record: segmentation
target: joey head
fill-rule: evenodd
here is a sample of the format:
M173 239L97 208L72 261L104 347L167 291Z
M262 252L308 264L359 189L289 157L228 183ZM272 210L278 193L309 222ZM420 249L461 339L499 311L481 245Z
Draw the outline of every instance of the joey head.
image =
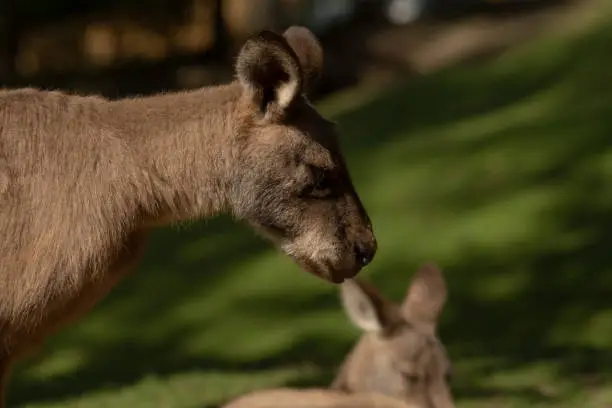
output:
M224 408L454 408L450 385L451 364L436 333L436 323L446 299L446 288L443 276L439 269L433 265L424 265L414 277L402 304L394 304L382 296L371 284L360 278L345 281L340 287L343 306L352 322L363 331L362 336L345 359L330 387L301 389L281 388L253 391L236 398L225 404Z
M342 283L341 294L344 308L350 318L364 333L355 347L347 358L333 383L331 388L353 393L379 393L402 400L410 406L422 408L454 408L450 385L451 363L436 332L437 321L447 298L446 284L442 273L436 266L429 264L423 266L415 275L408 289L406 297L400 305L388 301L370 284L359 278Z

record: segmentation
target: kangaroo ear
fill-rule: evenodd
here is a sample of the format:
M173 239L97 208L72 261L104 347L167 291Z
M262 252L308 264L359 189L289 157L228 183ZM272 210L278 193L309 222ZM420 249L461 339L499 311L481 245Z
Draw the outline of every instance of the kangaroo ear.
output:
M342 303L345 310L352 322L363 331L370 332L386 333L392 331L402 319L400 309L395 305L383 297L374 286L357 277L351 280L347 280L340 285Z
M324 65L324 53L321 44L313 33L307 28L300 26L290 26L283 34L289 44L297 56L303 73L304 91L309 92L315 86L322 74Z
M447 288L445 279L441 270L435 264L424 264L417 272L414 276L411 283L402 306L403 312L407 319L411 319L428 325L434 329L447 299Z
M238 79L242 85L245 93L265 115L276 112L281 113L301 94L303 85L303 76L298 57L285 38L281 35L268 30L264 30L248 39L240 50L236 64L236 71Z

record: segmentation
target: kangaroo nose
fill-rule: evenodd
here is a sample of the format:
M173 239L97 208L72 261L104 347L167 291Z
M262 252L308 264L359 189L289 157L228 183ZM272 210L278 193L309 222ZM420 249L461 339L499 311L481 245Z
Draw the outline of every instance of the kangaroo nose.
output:
M361 243L355 245L355 253L357 260L358 264L362 267L364 267L371 263L377 250L377 243L376 238L372 237L371 241L367 243Z

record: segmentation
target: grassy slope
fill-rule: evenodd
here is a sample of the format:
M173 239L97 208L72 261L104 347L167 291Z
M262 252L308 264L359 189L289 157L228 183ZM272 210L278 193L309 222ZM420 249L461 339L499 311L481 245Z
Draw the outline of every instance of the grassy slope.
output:
M363 89L324 102L322 106L340 122L357 187L371 213L381 249L374 264L364 273L394 298L400 298L412 272L424 260L436 260L447 269L451 296L440 330L456 366L455 393L460 406L545 407L600 407L612 405L612 256L609 247L612 236L612 192L608 181L612 173L612 28L595 28L579 35L539 41L488 64L442 72L376 96ZM339 308L335 288L301 272L290 261L264 244L245 228L222 220L159 232L141 270L125 282L84 321L53 339L43 354L18 369L10 397L15 406L44 407L193 407L211 405L253 388L284 384L299 385L327 384L339 360L357 335Z

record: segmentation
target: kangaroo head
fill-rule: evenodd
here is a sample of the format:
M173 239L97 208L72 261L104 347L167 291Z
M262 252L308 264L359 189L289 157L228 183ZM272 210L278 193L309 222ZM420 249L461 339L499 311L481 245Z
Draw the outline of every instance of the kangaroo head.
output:
M432 265L425 265L415 275L402 304L398 305L390 302L380 295L374 287L360 279L345 281L341 287L341 295L344 307L352 322L365 332L345 362L332 387L350 392L373 392L385 394L406 401L408 405L423 408L450 408L454 407L449 381L452 366L436 333L436 324L447 297L445 281L439 269Z
M238 55L236 65L237 78L242 88L240 111L240 119L236 125L238 138L234 154L238 161L233 171L230 204L235 215L247 221L275 243L305 269L324 279L337 283L354 276L373 259L377 246L370 221L354 188L339 145L337 127L317 112L305 96L322 71L323 52L319 42L307 28L292 26L282 35L266 30L247 40Z

